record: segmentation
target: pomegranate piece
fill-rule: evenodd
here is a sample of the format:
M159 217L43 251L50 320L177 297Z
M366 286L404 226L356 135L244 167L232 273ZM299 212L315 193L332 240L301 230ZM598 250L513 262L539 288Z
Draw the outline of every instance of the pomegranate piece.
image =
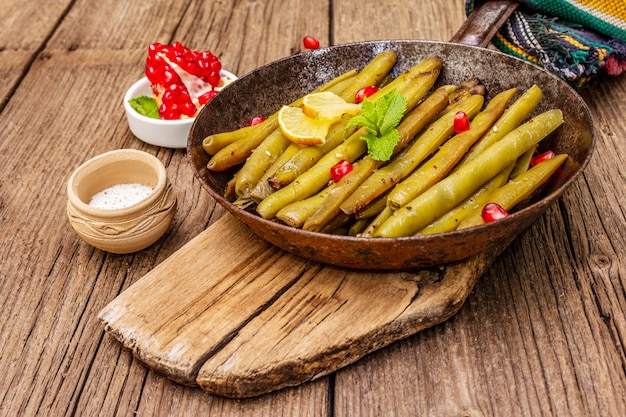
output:
M320 45L319 41L315 38L311 36L305 36L303 39L303 44L305 48L310 49L317 49L321 46Z
M458 134L467 131L470 127L470 123L467 114L464 112L460 111L455 114L455 115L453 123L454 127L454 132Z
M265 119L264 117L259 115L252 118L249 125L252 126L257 125L263 122Z
M207 103L214 97L218 94L218 91L214 90L212 90L198 97L198 100L201 106Z
M353 165L349 161L345 160L341 160L335 165L331 168L330 172L332 179L336 182L340 181L343 177L353 170Z
M154 43L148 47L148 55L146 61L145 73L152 86L153 96L159 108L159 116L164 119L176 119L195 116L198 110L217 93L214 89L220 84L221 63L217 57L208 51L201 52L192 50L184 46L179 42L174 42L170 45Z
M356 103L360 103L365 99L363 98L369 97L373 94L378 91L378 87L374 85L370 85L372 86L367 86L362 88L356 93L355 98Z
M551 149L547 151L537 155L533 156L530 161L530 166L533 167L539 163L552 158L556 155L555 154Z
M483 207L481 215L486 224L506 217L510 214L497 203L488 203Z

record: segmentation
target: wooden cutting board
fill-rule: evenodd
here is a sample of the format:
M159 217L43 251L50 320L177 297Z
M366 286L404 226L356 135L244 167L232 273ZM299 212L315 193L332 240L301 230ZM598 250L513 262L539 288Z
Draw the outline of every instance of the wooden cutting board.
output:
M262 240L231 215L227 214L123 292L100 312L99 317L108 332L147 366L173 380L186 385L197 386L213 394L238 398L254 396L315 379L354 362L373 351L446 320L457 312L479 278L498 254L484 254L456 264L410 272L373 272L344 269L316 263L285 252Z

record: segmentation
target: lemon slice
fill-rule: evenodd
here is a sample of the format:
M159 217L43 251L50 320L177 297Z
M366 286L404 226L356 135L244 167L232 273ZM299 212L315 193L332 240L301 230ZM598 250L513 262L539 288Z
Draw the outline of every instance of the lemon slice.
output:
M306 116L315 119L329 120L335 122L339 120L343 114L355 115L360 113L361 109L360 105L353 103L349 103L339 96L332 92L326 91L327 92L312 93L303 97L302 110Z
M316 119L306 116L301 107L284 106L279 110L278 117L278 124L284 136L294 143L302 145L319 145L324 143L330 126L333 123L329 120L323 119Z

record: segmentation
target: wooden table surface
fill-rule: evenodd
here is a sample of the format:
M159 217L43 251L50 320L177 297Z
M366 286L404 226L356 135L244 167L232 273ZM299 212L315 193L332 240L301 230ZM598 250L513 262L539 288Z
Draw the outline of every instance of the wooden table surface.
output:
M626 76L609 79L580 92L592 110L597 136L596 151L584 174L540 220L507 247L478 282L461 310L446 322L388 346L331 375L303 385L244 400L227 399L175 383L146 368L105 331L96 314L114 298L226 213L196 182L184 151L154 147L137 140L129 131L122 108L122 93L142 75L147 44L177 40L195 49L208 49L219 55L224 67L240 76L264 64L300 51L302 36L315 35L323 46L375 39L449 39L464 20L463 0L317 1L275 0L213 1L179 0L170 1L60 0L37 2L5 0L0 10L0 207L2 239L0 246L0 416L188 416L512 416L626 416L626 209L626 169L622 159L626 152ZM166 165L169 178L179 191L179 209L167 234L150 248L131 255L112 255L85 244L71 229L65 213L67 178L76 167L93 156L118 148L140 149L157 156Z

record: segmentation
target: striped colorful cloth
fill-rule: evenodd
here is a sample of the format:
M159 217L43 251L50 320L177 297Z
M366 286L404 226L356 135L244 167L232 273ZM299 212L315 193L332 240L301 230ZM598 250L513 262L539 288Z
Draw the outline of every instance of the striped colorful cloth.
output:
M616 76L626 71L626 0L519 0L520 5L504 26L492 40L493 44L502 51L542 66L577 87L582 86L606 74ZM466 14L470 13L479 5L480 1L466 0Z

